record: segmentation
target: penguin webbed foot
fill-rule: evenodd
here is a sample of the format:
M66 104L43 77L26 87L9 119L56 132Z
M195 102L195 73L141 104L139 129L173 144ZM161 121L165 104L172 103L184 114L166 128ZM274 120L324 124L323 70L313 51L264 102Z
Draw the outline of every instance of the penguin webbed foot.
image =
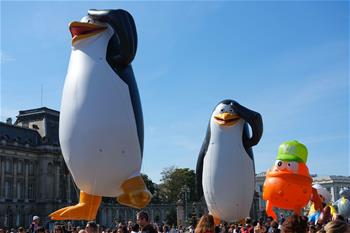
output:
M127 180L121 186L124 193L117 198L117 201L121 204L131 207L140 209L143 208L148 205L151 200L152 196L152 194L148 191L146 186L141 176L137 176Z
M52 220L92 220L96 218L96 215L101 202L102 197L88 194L81 191L80 194L80 199L78 204L77 205L65 207L54 212L49 215Z

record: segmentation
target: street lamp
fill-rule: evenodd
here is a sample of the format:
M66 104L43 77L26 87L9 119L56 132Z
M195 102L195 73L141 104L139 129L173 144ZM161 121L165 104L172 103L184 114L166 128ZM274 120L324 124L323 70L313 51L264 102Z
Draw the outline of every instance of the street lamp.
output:
M185 185L181 188L181 192L182 192L184 196L185 206L185 221L186 225L188 223L187 219L188 217L187 212L188 214L187 209L187 201L189 197L190 191L189 187L186 185Z

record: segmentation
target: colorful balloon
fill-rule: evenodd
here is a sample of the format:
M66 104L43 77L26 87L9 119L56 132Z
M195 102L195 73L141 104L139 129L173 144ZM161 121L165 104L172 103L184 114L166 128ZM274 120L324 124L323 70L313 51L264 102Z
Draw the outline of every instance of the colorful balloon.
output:
M197 181L199 193L204 192L204 196L210 213L216 220L216 224L220 220L230 221L243 219L249 215L254 193L254 181L255 177L254 162L252 147L258 143L262 135L263 128L262 119L259 113L253 111L246 108L232 100L224 100L216 106L211 116L205 140L203 144L198 158L197 167ZM252 130L252 138L249 133L248 124Z
M51 214L50 217L55 220L71 219L76 220L91 220L95 218L102 196L116 197L119 203L136 208L143 208L150 202L151 196L140 174L143 149L143 119L140 99L131 63L136 53L137 41L136 27L132 16L124 10L89 10L88 15L79 22L72 22L69 27L72 37L72 50L62 98L59 131L60 140L63 156L75 182L81 191L79 204L61 209Z
M321 201L322 201L322 205L326 208L321 209L324 210L331 213L330 214L329 216L333 216L335 213L335 209L331 206L330 202L332 197L330 192L320 184L314 184L313 187L314 188L316 189ZM322 212L318 210L315 209L314 203L311 203L309 212L308 216L309 222L317 223L319 218L320 218ZM322 215L325 216L325 214Z
M340 215L341 215L346 218L349 218L350 216L350 189L346 188L343 188L339 193L341 197L341 198L337 200L334 204L334 205L337 209L337 213Z
M277 217L273 210L273 207L277 207L282 209L293 210L295 214L300 214L301 210L310 200L314 201L316 209L322 209L322 204L316 190L312 186L312 179L309 173L308 167L306 166L307 156L307 148L302 144L297 141L289 141L283 143L279 146L277 158L275 164L271 169L267 171L265 182L263 188L263 199L266 200L266 210L267 214L277 220Z

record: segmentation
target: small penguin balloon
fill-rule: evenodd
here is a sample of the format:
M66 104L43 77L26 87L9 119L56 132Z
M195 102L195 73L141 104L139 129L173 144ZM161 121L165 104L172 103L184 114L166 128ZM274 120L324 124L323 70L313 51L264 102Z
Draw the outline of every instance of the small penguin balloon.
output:
M140 99L131 63L135 55L137 46L137 37L135 24L133 18L126 10L89 10L87 15L79 22L73 22L68 26L72 36L72 51L62 97L59 131L60 143L64 159L80 192L79 204L60 209L50 215L53 220L94 220L103 196L116 197L119 203L136 208L143 208L151 201L151 194L147 189L140 173L143 149L143 119Z
M260 114L244 107L235 101L231 100L223 100L215 108L210 119L205 140L203 144L198 158L196 171L197 177L198 192L202 195L204 193L205 200L210 214L214 216L216 224L221 220L229 221L234 220L240 220L248 216L253 201L255 172L252 147L258 143L262 135L263 129L262 119ZM249 125L252 132L252 136L249 135Z
M295 141L288 141L283 143L279 146L277 158L273 167L267 171L263 189L263 199L266 200L266 210L267 214L277 220L277 216L273 210L273 207L276 207L294 211L295 214L299 215L303 207L311 200L314 204L315 210L322 210L322 202L318 194L316 189L312 187L312 180L306 163L308 154L306 146L299 142L294 140Z

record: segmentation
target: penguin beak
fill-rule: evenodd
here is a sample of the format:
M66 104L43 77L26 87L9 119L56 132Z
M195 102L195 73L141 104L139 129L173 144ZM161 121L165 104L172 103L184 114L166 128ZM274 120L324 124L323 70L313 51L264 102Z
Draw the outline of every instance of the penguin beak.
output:
M90 37L99 33L107 29L107 27L94 24L90 23L76 22L72 22L71 24L70 22L69 29L70 30L72 37L72 44L73 44L82 39L84 39Z
M236 124L240 119L239 115L235 114L227 113L221 113L223 114L218 114L214 116L214 119L216 123L222 126L232 126Z

